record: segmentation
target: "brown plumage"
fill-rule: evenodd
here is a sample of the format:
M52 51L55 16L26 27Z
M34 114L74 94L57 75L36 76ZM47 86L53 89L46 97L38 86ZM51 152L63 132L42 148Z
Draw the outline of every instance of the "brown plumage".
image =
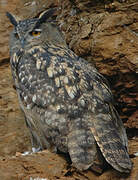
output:
M127 150L127 138L125 130L121 121L113 105L113 100L111 91L106 80L93 66L83 59L79 57L72 51L68 47L59 29L51 22L47 20L53 10L51 10L42 14L41 18L23 20L18 22L16 20L11 14L7 13L7 15L14 26L14 29L11 35L10 45L11 67L20 105L25 115L26 122L32 137L32 147L44 149L46 148L55 151L68 152L71 158L73 165L80 170L85 170L92 166L99 151L100 151L105 159L112 167L121 172L130 172L132 165Z

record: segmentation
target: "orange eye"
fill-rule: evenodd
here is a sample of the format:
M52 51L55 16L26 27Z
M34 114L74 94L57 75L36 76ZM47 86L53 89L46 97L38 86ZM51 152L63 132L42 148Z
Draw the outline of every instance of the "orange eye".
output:
M33 36L39 36L41 32L39 31L32 31L31 34Z

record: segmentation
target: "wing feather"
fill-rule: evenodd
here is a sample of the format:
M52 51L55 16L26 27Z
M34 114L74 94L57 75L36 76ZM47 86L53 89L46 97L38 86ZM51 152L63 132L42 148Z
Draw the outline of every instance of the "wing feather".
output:
M122 122L117 112L113 106L112 101L112 94L107 85L106 84L105 86L103 81L99 86L99 81L97 81L97 83L94 88L92 104L95 104L94 108L91 123L92 121L92 126L91 130L97 143L100 148L101 151L107 162L117 170L121 172L130 172L131 168L132 168L132 164L129 157L127 149L127 136Z

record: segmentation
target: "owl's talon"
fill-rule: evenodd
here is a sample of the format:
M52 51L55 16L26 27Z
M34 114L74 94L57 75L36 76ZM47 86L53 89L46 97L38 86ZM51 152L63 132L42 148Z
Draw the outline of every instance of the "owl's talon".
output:
M24 156L31 154L31 151L25 151L25 152L21 154Z
M24 156L28 155L39 152L40 150L41 152L41 148L39 146L38 148L32 147L32 151L26 151L21 154Z
M41 147L35 148L36 147L32 147L32 153L36 153L40 151L41 151Z

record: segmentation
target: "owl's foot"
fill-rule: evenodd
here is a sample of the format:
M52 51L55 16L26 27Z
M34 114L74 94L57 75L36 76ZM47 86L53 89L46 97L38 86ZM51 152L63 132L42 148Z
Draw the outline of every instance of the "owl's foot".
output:
M36 153L42 150L41 147L35 148L36 147L32 147L32 151L26 151L23 153L21 154L24 156L31 154Z
M32 153L36 153L42 150L41 147L35 148L36 147L32 147Z
M26 151L21 154L24 156L31 154L31 151Z

